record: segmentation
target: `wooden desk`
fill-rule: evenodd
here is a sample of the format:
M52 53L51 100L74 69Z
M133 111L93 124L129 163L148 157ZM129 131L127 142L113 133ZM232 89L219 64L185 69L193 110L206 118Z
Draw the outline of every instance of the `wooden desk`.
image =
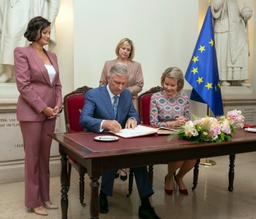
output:
M174 140L167 142L167 136L149 136L136 138L126 139L121 138L117 141L113 142L99 142L94 140L94 137L100 135L95 133L65 133L51 134L50 136L59 143L59 150L61 157L61 201L62 219L67 219L68 201L67 195L68 187L67 160L67 155L70 155L88 169L88 174L91 180L91 192L90 209L91 219L99 219L99 201L98 199L99 185L98 181L101 175L103 170L120 169L130 167L142 166L167 163L171 161L176 161L226 155L231 155L231 163L229 172L230 180L229 186L233 188L234 166L235 154L256 151L256 133L249 133L242 130L238 130L230 142L214 143L208 143L204 142L200 143L195 143L184 140Z

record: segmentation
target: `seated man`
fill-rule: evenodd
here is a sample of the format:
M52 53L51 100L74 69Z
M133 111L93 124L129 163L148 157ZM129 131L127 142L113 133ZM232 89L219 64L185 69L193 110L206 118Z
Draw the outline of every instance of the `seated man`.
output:
M86 131L101 132L105 130L109 131L118 132L123 128L135 128L139 122L139 117L132 103L132 96L129 90L125 88L129 75L128 71L126 66L118 63L112 66L108 75L108 84L102 87L99 87L91 90L86 93L86 100L80 116L80 124ZM139 208L139 217L143 219L159 219L149 201L149 197L154 193L148 177L148 175L146 167L137 167L132 169L135 177L140 198L141 198L141 205ZM113 187L115 176L117 170L111 170L107 171L103 171L101 187L99 198L100 202L100 213L104 214L108 212L108 205L107 196L112 196Z

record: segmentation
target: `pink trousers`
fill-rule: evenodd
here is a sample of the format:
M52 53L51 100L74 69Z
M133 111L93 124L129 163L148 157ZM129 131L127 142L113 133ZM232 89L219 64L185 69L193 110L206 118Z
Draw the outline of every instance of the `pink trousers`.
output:
M49 133L53 133L55 128L55 119L50 120L46 120L41 122L25 122L21 121L20 126L23 138L24 147L25 153L25 206L28 208L33 208L41 206L43 202L49 201L49 184L50 174L49 167L50 151L52 139L48 135Z

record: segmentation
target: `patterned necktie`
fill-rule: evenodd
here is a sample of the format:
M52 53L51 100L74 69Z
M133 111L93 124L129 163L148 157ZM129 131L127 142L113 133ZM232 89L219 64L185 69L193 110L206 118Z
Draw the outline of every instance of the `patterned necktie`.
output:
M119 97L118 96L114 96L113 108L115 117L116 120L117 118L117 113L118 99Z

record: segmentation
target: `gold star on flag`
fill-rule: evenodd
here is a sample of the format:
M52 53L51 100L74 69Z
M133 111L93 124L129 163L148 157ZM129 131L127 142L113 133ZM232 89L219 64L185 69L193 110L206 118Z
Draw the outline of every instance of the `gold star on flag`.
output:
M199 61L198 58L198 56L194 56L192 59L193 62L195 63Z
M197 82L199 84L203 82L203 77L198 77Z
M211 46L214 46L214 41L211 39L209 43Z
M194 66L191 72L194 74L198 73L198 68L194 68Z
M206 88L207 86L208 90L211 89L212 89L212 83L207 82Z
M204 50L205 52L205 46L199 46L201 47L197 50L200 50L201 54Z

